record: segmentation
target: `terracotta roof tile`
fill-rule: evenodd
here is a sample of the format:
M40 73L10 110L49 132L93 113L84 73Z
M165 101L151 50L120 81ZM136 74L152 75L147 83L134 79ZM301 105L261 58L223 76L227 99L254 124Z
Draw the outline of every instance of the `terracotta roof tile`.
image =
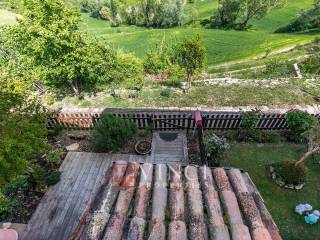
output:
M207 167L188 166L184 167L177 165L169 166L161 164L159 165L116 162L113 166L113 170L110 178L97 194L94 201L88 203L88 212L82 215L87 218L79 221L79 225L70 239L101 239L120 240L124 239L137 240L160 240L164 239L175 240L197 239L226 240L280 240L281 238L277 228L249 176L236 169L226 170L222 168L211 169Z

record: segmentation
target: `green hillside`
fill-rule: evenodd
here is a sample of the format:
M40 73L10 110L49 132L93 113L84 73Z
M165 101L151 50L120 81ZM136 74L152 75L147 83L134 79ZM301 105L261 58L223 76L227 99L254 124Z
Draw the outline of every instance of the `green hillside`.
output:
M300 34L274 34L273 32L278 28L287 24L302 8L308 8L312 6L313 0L288 0L288 4L282 9L275 10L262 20L252 22L253 26L251 30L246 32L205 29L197 25L170 29L146 29L133 26L123 26L116 28L111 28L107 22L91 18L88 14L82 14L83 22L81 26L83 30L87 31L94 35L106 38L115 48L122 48L126 51L133 52L139 57L143 57L146 50L154 46L154 44L165 37L171 40L177 39L196 34L198 34L203 38L208 51L208 64L212 65L225 62L238 60L265 53L266 48L270 48L274 50L292 46L309 41L320 33ZM209 17L217 7L217 0L206 0L202 1L198 0L193 4L188 5L186 11L191 11L192 7L196 9L198 14L198 19Z
M264 54L267 48L274 50L290 47L307 42L320 35L320 33L290 34L277 34L273 33L276 29L289 23L297 14L302 9L308 8L312 6L313 0L288 0L287 4L284 8L272 11L269 15L261 20L256 20L252 22L253 28L246 32L205 29L200 27L198 23L193 26L186 26L178 28L168 29L149 29L133 26L122 26L115 28L110 27L108 22L90 17L89 14L82 13L82 18L81 29L95 36L104 38L115 48L122 49L127 52L132 52L139 57L143 57L145 52L152 47L159 41L164 38L170 41L176 41L182 38L193 35L198 34L202 37L208 52L208 66L233 61L237 61ZM185 12L196 11L199 19L202 19L211 16L217 7L217 0L198 0L193 4L188 4ZM0 25L9 24L15 21L16 15L4 10L0 10ZM78 0L70 0L74 6Z

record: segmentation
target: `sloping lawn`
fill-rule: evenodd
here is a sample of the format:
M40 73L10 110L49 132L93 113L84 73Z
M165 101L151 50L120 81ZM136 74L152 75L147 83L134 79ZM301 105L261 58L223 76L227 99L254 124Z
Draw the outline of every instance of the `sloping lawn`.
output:
M231 150L228 161L225 162L225 165L243 169L248 172L265 200L266 204L274 219L280 229L282 236L284 240L309 240L320 239L320 222L312 226L305 223L303 217L294 212L294 207L300 203L310 203L315 208L320 210L320 165L315 163L311 158L306 164L309 169L309 174L307 184L302 190L297 192L283 189L275 185L270 179L266 177L266 170L265 166L269 163L287 160L297 160L305 150L305 146L285 143L277 144L244 144L236 143L231 145Z

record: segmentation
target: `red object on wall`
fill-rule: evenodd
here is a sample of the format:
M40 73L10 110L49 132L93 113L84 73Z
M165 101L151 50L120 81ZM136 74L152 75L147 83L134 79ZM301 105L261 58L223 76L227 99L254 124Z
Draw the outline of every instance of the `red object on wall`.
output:
M194 112L194 114L195 122L196 126L201 126L203 124L203 120L201 114L202 113L198 110Z

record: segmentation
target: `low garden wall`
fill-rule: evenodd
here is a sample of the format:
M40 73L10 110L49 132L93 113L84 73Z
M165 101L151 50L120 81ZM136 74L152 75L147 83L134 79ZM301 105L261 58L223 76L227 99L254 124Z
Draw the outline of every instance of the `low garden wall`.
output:
M60 112L48 117L48 127L52 128L59 125L65 129L90 129L99 120L101 113L105 112L116 115L121 118L132 120L136 123L137 127L141 129L146 128L151 128L157 130L193 129L195 127L195 123L193 115L193 111L162 109L116 109L108 109L92 111L77 111ZM214 130L222 130L237 129L240 127L241 115L241 111L200 111L204 119L203 125L205 130L211 129ZM257 125L257 129L282 130L288 129L284 113L279 113L261 112L259 115L259 120ZM320 120L320 114L314 114L314 116Z

